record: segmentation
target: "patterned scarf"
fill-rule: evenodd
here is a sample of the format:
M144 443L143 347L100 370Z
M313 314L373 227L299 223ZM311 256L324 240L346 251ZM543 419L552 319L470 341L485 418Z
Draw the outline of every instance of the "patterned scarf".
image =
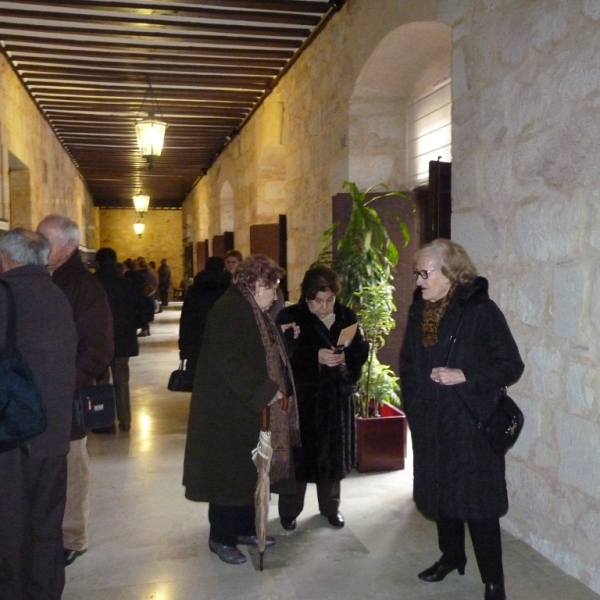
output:
M452 286L446 296L439 300L434 302L426 301L422 316L422 343L424 347L431 347L438 343L438 328L443 316L457 286Z
M234 284L239 291L253 308L255 318L266 354L267 372L270 379L276 383L281 391L285 391L286 385L284 365L295 393L288 397L289 402L287 411L282 410L282 403L279 401L269 407L269 427L273 451L273 455L270 470L271 484L290 477L292 472L291 453L291 446L300 446L299 420L295 389L291 367L283 340L278 331L276 325L268 313L260 309L251 291L245 286Z

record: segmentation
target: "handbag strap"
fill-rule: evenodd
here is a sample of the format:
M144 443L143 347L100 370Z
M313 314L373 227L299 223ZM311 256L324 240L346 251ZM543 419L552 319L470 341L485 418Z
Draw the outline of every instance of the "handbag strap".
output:
M6 339L6 348L17 348L17 324L16 305L13 293L8 283L4 280L0 278L0 283L5 288L7 297L7 312Z
M460 327L462 323L465 312L468 305L468 300L464 306L461 312L457 325L453 334L450 339L450 347L446 359L445 366L448 367L449 362L451 358ZM480 421L464 399L462 395L458 394L464 406L468 412L475 422L478 428L483 430L485 425Z

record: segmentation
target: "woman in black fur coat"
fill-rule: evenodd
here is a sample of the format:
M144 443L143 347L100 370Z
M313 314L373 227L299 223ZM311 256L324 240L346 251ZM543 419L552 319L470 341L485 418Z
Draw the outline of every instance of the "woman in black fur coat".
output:
M419 510L437 522L438 541L442 556L436 563L417 575L424 581L439 582L455 569L463 575L466 562L464 521L468 524L482 581L486 585L485 600L505 600L499 518L508 511L504 455L496 454L464 404L483 422L487 421L499 401L501 388L515 383L521 376L524 366L504 315L488 295L488 281L479 276L464 249L450 240L438 239L421 248L414 256L414 274L418 288L410 311L400 359L400 370L404 407L412 435L414 462L414 500Z
M341 330L357 322L356 316L352 310L337 303L336 298L341 290L338 275L329 268L318 266L307 271L301 285L301 297L298 304L284 308L278 315L277 322L282 325L294 323L298 337L293 339L291 327L286 332L298 403L302 447L293 449L296 481L295 494L279 494L279 513L282 526L287 530L295 530L297 517L303 508L307 482L316 482L320 513L326 517L332 526L340 529L345 523L340 510L340 482L352 468L354 461L354 430L353 384L357 382L368 354L368 346L359 329L349 345L341 352L334 351Z

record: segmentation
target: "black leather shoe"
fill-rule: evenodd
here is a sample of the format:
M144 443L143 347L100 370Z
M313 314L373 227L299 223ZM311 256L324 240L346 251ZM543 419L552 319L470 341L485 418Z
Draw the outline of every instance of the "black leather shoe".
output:
M64 566L68 566L72 564L76 559L84 554L88 550L86 549L80 551L67 549L64 549Z
M465 567L466 562L461 565L445 565L440 562L442 561L437 561L435 564L418 574L418 576L421 580L429 582L437 582L442 581L451 571L458 570L459 575L464 575Z
M330 516L327 517L329 524L338 529L343 528L345 524L345 520L343 516L340 512L339 512L334 515Z
M120 431L125 432L129 432L131 428L131 426L132 425L128 424L119 423L118 427Z
M506 600L506 596L503 582L498 583L487 583L485 586L485 593L484 600Z
M231 564L244 564L247 560L246 556L235 546L226 545L215 542L213 540L209 540L209 547L210 551L216 554L224 562Z
M292 531L296 529L297 525L296 519L294 518L284 517L280 517L280 522L283 528L288 531Z
M238 536L237 539L238 544L245 545L258 546L258 538L255 534L251 536ZM272 536L268 536L267 534L265 542L265 546L268 547L272 546L276 544L276 539Z

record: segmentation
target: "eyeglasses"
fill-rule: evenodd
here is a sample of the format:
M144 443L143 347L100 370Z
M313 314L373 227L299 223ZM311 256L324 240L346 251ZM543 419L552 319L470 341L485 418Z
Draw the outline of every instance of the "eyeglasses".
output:
M441 269L428 269L430 270L425 270L413 271L413 275L416 281L420 276L423 280L428 280L429 273L436 271L438 271Z

